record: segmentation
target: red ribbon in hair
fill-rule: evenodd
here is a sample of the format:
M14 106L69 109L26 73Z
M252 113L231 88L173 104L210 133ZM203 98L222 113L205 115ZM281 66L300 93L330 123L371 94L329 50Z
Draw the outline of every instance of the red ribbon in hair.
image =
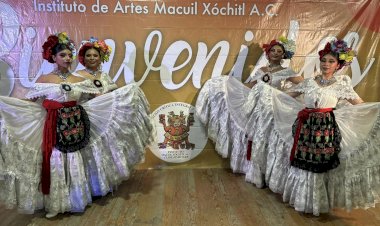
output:
M54 101L45 99L41 105L47 110L46 120L45 121L43 133L43 139L42 148L43 154L42 171L41 175L42 193L45 194L49 194L50 190L50 184L51 180L50 175L50 159L53 147L55 146L56 140L56 132L58 109L65 107L72 107L77 105L76 101L72 101L61 103Z
M291 150L290 161L292 162L294 159L295 151L297 147L298 142L302 126L307 119L309 118L309 114L311 113L320 112L322 113L331 112L333 111L333 108L321 108L309 109L305 108L299 112L297 117L298 121L298 123L294 137L294 141L293 146Z
M276 40L272 40L269 44L263 44L262 48L264 48L264 50L268 56L269 53L271 48L276 45L280 45L282 46L282 44L281 44L277 41Z

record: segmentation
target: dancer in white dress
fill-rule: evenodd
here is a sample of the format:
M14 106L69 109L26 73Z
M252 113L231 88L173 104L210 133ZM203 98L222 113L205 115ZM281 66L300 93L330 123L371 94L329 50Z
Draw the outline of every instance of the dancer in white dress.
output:
M86 113L81 106L75 104L80 98L82 93L95 94L99 92L92 83L81 78L73 76L69 71L73 58L74 45L65 32L49 36L43 47L43 58L52 63L56 63L57 67L52 73L40 77L31 91L25 97L36 101L36 103L7 97L1 97L1 154L4 166L3 174L5 179L1 184L0 194L7 207L17 207L20 211L32 213L37 209L45 207L48 212L47 217L54 217L58 212L73 211L83 211L86 205L91 203L91 196L83 167L83 161L79 150L89 143L89 121ZM64 111L58 111L67 107L70 111L67 115L74 113L82 120L72 124L63 122L63 117L58 120L56 115L66 115ZM63 134L57 135L57 121L61 121ZM69 138L76 141L70 143ZM61 143L56 140L62 141L68 139ZM71 120L71 116L66 118ZM66 144L68 148L63 148Z
M247 151L248 138L246 130L247 124L255 115L255 102L252 102L258 95L255 88L248 89L258 83L267 83L276 88L283 90L287 89L292 85L300 82L304 79L298 75L292 70L281 66L282 59L291 59L294 54L295 48L295 44L293 40L288 40L284 37L281 37L277 40L273 40L268 44L264 44L263 48L268 59L269 65L259 69L252 78L250 83L246 86L242 83L233 77L222 76L208 80L202 88L199 94L196 105L196 111L202 123L208 126L208 137L215 142L215 148L220 155L225 158L230 157L230 166L234 172L246 173L249 166Z
M112 80L108 74L108 73L103 72L101 68L101 64L108 61L112 50L111 50L110 46L107 45L104 40L99 40L96 38L92 37L88 40L82 41L81 46L78 53L78 59L81 64L86 68L75 72L73 74L84 78L91 79L94 83L100 90L102 93L106 93L118 88L116 84Z
M43 58L51 62L56 62L58 68L50 74L41 77L26 97L38 101L34 102L8 97L0 97L1 156L0 165L0 200L9 208L16 208L23 213L32 213L36 210L44 208L48 212L47 217L53 217L59 213L68 212L82 212L91 201L91 195L103 195L110 191L124 179L127 179L133 166L144 158L144 149L150 139L152 126L150 121L148 107L146 100L139 90L132 87L99 96L80 105L75 104L81 100L82 94L100 94L99 89L95 87L92 81L72 75L68 70L72 61L72 52L74 48L72 42L64 32L57 35L50 35L44 46ZM71 111L65 111L71 107Z
M253 138L254 143L264 139L268 141L268 145L253 149L254 156L251 160L251 165L266 165L265 180L271 190L283 195L283 200L293 206L298 211L315 214L326 213L332 208L339 207L348 209L355 208L367 208L373 206L379 201L380 189L380 156L379 152L380 122L380 103L364 103L352 88L351 81L347 75L336 75L335 72L352 61L354 54L344 41L338 40L327 44L325 48L319 52L321 63L321 75L308 79L290 89L292 97L304 93L304 105L297 101L288 95L265 84L260 84L257 88L262 96L267 101L259 103L256 107L260 110L257 122L252 124L256 128L271 131L263 136L256 134ZM352 105L335 109L341 101L349 101ZM255 182L255 173L246 174L246 181ZM273 120L273 126L269 126L264 122Z
M106 44L104 40L99 40L91 36L90 40L82 41L78 54L78 59L85 69L73 73L74 75L88 79L98 88L100 93L88 103L84 103L84 108L89 109L95 106L94 111L89 111L90 121L95 122L91 131L97 131L97 134L91 134L91 140L99 136L99 134L108 135L104 131L102 118L98 118L101 113L103 118L107 118L107 110L98 111L98 106L107 106L107 104L118 103L119 108L112 112L113 117L117 117L120 121L116 124L111 126L120 131L118 134L110 132L109 140L110 146L102 150L98 147L94 146L97 153L94 158L93 149L87 149L82 152L85 156L85 162L87 166L88 179L90 180L92 195L97 196L105 195L123 180L128 178L131 170L134 165L144 160L144 148L152 139L153 124L150 122L149 109L149 105L143 92L135 83L130 83L120 88L113 82L109 75L101 70L101 64L108 61L111 53L111 48ZM128 131L126 123L136 123L137 126L128 126L132 129ZM136 114L135 118L137 122L126 122L134 117L132 113ZM105 173L99 170L104 168L108 168ZM91 117L93 112L97 112L95 116ZM107 156L102 156L105 152ZM107 162L103 159L108 159Z

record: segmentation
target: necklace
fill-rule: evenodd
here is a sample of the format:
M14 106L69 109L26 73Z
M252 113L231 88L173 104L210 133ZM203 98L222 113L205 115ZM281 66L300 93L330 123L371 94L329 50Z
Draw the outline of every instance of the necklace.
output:
M269 72L273 72L271 71L278 69L282 67L281 65L270 65L270 63L267 67Z
M102 72L98 69L94 71L90 69L86 68L84 70L88 73L94 76L95 78L99 72Z
M51 73L55 74L60 78L65 81L71 73L69 72L71 71L63 72L59 70L57 69L55 70Z
M319 80L320 85L324 86L328 86L332 84L336 81L335 77L331 77L330 79L325 79L321 76L323 75L319 75L316 77L320 79Z

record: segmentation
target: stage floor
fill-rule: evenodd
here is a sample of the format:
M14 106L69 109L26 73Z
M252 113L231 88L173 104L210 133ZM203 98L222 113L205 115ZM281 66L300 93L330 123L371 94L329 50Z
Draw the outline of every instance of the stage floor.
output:
M13 225L17 226L28 225L32 226L65 225L86 225L93 226L130 225L143 226L147 225L158 226L202 225L207 226L248 226L305 225L309 226L322 225L336 226L361 225L380 225L380 204L375 208L371 208L367 210L354 210L350 212L336 208L329 214L324 214L318 217L307 214L298 213L290 206L282 202L281 196L273 193L268 189L259 189L244 181L244 175L234 174L229 169L167 169L163 170L136 170L129 180L120 185L117 191L102 198L95 199L92 205L88 207L83 214L73 213L60 214L52 219L45 219L43 210L33 215L23 215L14 210L7 210L0 205L0 226L6 226Z

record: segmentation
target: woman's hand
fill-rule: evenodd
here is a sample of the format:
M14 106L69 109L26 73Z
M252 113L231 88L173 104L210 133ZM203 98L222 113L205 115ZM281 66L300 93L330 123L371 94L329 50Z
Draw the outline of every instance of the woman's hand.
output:
M304 82L304 78L301 76L297 76L295 77L288 77L290 78L286 79L294 84L297 84L302 82L303 80Z
M256 83L257 85L257 81L256 80L248 83L244 83L244 85L250 88L252 88Z
M295 98L302 94L301 92L287 92L288 95L294 98Z
M364 101L360 98L356 99L347 99L347 101L354 105L364 103Z

